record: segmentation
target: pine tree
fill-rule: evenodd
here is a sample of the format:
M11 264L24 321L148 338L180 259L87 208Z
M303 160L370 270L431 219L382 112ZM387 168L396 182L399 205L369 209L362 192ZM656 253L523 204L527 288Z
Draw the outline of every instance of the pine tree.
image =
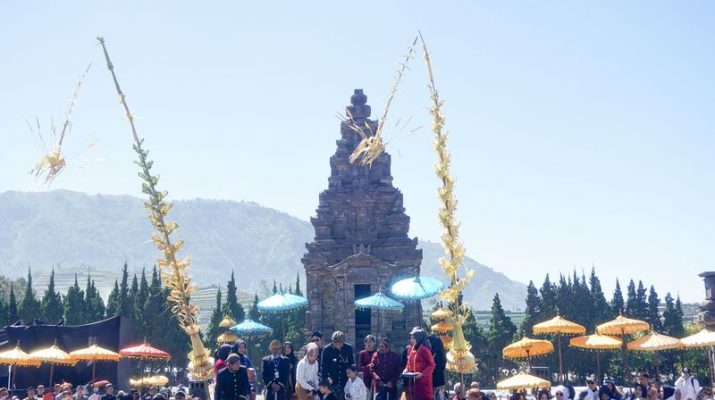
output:
M260 316L261 316L257 306L259 301L259 297L256 293L254 296L254 301L250 310L249 311L249 318L254 321L258 322L260 320Z
M9 297L8 304L8 309L7 313L8 317L8 324L14 323L19 320L19 316L17 303L13 285L11 284Z
M135 322L137 319L136 309L135 305L136 299L138 295L139 290L139 286L138 279L136 273L134 273L131 286L129 292L128 300L130 304L130 316Z
M87 284L85 291L85 304L84 323L90 323L98 321L104 318L105 312L105 305L99 293L96 288L94 280L91 279L91 275L88 275Z
M517 330L511 319L507 317L502 307L500 299L497 293L493 300L493 304L491 310L491 317L489 327L487 334L487 341L488 345L486 355L487 362L492 376L499 376L499 370L505 362L502 357L502 349L511 342Z
M206 340L206 344L208 348L213 348L216 344L216 338L220 335L220 331L219 324L223 317L224 313L222 306L222 295L220 287L217 292L216 299L216 306L213 312L212 312L210 321L207 329Z
M125 262L123 267L121 284L118 289L118 303L117 314L122 316L131 318L133 314L133 305L131 301L129 296L128 273L128 266L126 262Z
M232 270L231 278L227 284L227 288L226 303L224 308L224 312L230 314L233 319L237 322L242 322L245 318L245 312L242 306L238 301L236 291L237 293L237 289L234 276L234 272Z
M276 281L274 278L273 283L272 293L275 294L278 292L277 283L276 285Z
M152 273L151 283L148 290L148 296L143 310L145 317L143 322L145 325L145 336L154 342L158 342L164 331L167 328L163 317L161 317L165 310L165 300L158 272L155 266Z
M610 305L611 312L611 316L614 318L620 314L624 312L624 300L623 295L620 284L617 278L616 285L612 299Z
M53 267L50 277L48 288L45 292L41 303L42 315L42 319L46 322L52 324L59 322L62 318L64 313L61 295L55 289L55 273Z
M297 273L296 276L296 281L295 285L294 294L301 296L303 295L301 290L300 283L300 273Z
M8 306L4 298L5 297L4 293L0 292L0 327L4 327L10 324L8 317Z
M670 293L667 293L665 297L665 308L663 314L663 330L666 335L677 337L681 337L684 336L685 330L683 326L682 313L682 307L678 311L678 307Z
M646 321L651 325L651 328L657 332L662 332L663 326L660 316L659 311L659 307L660 301L656 292L653 285L651 284L648 299L648 317Z
M20 319L27 325L32 324L35 319L39 319L41 316L41 303L36 299L34 290L32 288L32 280L31 271L28 267L28 275L27 284L25 289L24 296L18 310Z
M587 326L589 331L593 330L597 324L607 321L611 318L609 305L604 295L600 281L595 272L595 267L592 267L591 273L589 281L592 310L592 321Z
M556 315L557 302L557 298L556 294L555 287L550 280L549 274L547 274L545 279L540 289L541 303L539 308L540 310L539 320L546 320L551 318Z
M107 317L112 317L118 315L119 303L119 285L117 280L115 280L114 287L108 298L107 307L106 314L107 312Z
M188 337L185 332L181 329L177 320L170 310L170 305L168 302L168 298L171 289L163 288L159 295L162 301L162 312L159 318L161 322L160 326L164 327L157 341L164 349L172 355L170 362L170 366L181 369L185 368L189 362L188 357L190 350L190 342Z
M83 323L85 314L84 292L80 288L78 284L77 276L75 273L75 278L74 285L69 288L63 300L65 319L67 325L79 325Z
M647 291L643 285L642 281L639 281L638 286L636 293L637 306L636 309L636 318L643 320L646 320L648 317L648 308Z
M146 327L147 319L151 315L146 314L144 309L147 299L149 296L149 285L146 278L146 270L142 269L139 287L136 297L134 297L135 301L134 308L135 312L134 327L134 337L142 337L146 336Z
M632 318L638 318L638 301L636 291L636 287L634 281L631 279L628 285L627 290L627 296L625 308L626 312L626 315Z
M520 333L527 336L532 334L532 329L535 324L539 322L539 316L540 312L539 307L541 300L538 291L531 280L527 287L526 308L525 313L525 317L520 328Z

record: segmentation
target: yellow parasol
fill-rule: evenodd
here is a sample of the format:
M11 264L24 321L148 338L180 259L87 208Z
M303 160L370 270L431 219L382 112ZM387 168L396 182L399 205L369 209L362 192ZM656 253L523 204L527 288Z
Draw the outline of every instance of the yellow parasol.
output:
M141 379L130 379L130 385L135 387L140 386L138 387L151 386L160 386L158 387L164 386L168 384L169 380L166 376L156 375L158 376L145 377Z
M553 345L550 341L537 339L532 339L524 336L522 339L507 346L502 351L503 358L516 359L520 359L524 358L529 359L548 354L554 351Z
M69 355L76 360L91 362L92 364L92 381L94 381L96 376L96 362L101 361L105 361L116 362L120 360L122 356L118 353L102 348L95 343L88 347L70 352Z
M230 316L226 315L220 322L219 324L219 328L223 328L227 329L235 325L236 325L236 323Z
M559 354L559 378L563 381L563 365L562 356L561 335L582 335L586 333L586 328L583 326L574 322L567 320L562 317L558 313L555 317L547 321L542 322L533 326L533 334L556 334Z
M709 348L715 346L715 332L710 331L706 329L702 329L702 330L695 334L686 337L680 340L685 348Z
M434 333L440 333L445 334L452 331L454 327L452 323L446 321L442 321L438 323L431 326L431 331Z
M522 372L518 374L507 379L497 383L497 389L508 390L523 389L539 387L551 387L551 383L548 381L538 377Z
M431 317L436 320L445 320L451 317L452 315L450 311L442 307L440 307L431 314Z
M647 322L635 319L628 318L620 314L617 318L597 326L596 331L600 334L604 335L623 336L637 333L649 330L650 326ZM628 371L628 360L625 341L622 343L623 363L623 382L626 382L626 378Z
M574 337L570 339L570 346L597 351L596 354L596 380L600 382L600 356L599 351L606 350L616 350L622 347L622 339L596 333L591 335Z
M239 340L239 337L233 333L229 331L226 331L217 337L216 341L218 345L220 345L226 343L233 343Z
M683 346L679 339L664 335L651 331L651 332L632 341L627 344L628 350L637 351L650 351L654 352L656 372L656 379L659 379L659 363L656 351L668 350L682 348Z
M66 365L74 365L77 361L64 351L57 346L57 342L56 339L54 344L48 348L35 351L29 354L30 358L39 362L45 362L50 364L50 386L53 386L54 368L55 364Z
M7 365L13 367L24 367L28 366L39 367L41 362L31 359L28 354L21 350L18 343L13 349L2 352L0 352L0 365ZM14 382L11 375L9 381L14 384ZM12 375L12 369L10 373Z

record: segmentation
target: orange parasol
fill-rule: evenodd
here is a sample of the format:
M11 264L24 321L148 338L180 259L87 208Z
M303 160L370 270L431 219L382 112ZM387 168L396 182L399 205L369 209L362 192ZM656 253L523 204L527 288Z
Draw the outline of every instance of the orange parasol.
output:
M528 359L530 364L531 357L532 358L548 354L554 351L553 345L550 341L537 339L532 339L524 336L522 339L507 346L502 351L503 358L516 359Z
M563 380L563 366L562 355L561 336L562 334L571 335L580 334L582 335L586 333L586 328L583 326L574 322L567 320L562 317L558 313L555 317L547 321L542 322L533 326L533 334L556 334L559 353L559 378Z
M628 318L620 314L617 318L597 326L596 331L600 334L604 335L623 336L649 330L650 326L647 322L640 320ZM623 382L626 382L626 376L628 372L628 361L625 340L622 345L622 350L624 363L623 368Z
M102 348L95 343L88 347L70 352L70 356L76 360L83 361L92 362L92 381L94 381L96 376L96 361L107 361L116 362L120 360L122 356L118 353Z
M28 366L39 367L41 362L31 359L28 354L21 350L18 343L13 349L2 352L0 352L0 365L7 365L13 367L24 367ZM14 383L13 379L12 381L13 376L10 376L9 382ZM9 373L12 375L12 368Z
M77 361L57 346L57 342L56 339L54 344L48 348L35 351L29 354L30 358L39 362L46 362L50 364L50 386L53 386L54 368L55 364L66 365L74 365Z
M509 390L524 389L539 387L551 387L551 382L526 373L522 372L518 374L507 379L497 383L497 389Z
M596 333L591 335L574 337L570 339L570 346L597 351L596 356L596 380L600 382L600 355L598 351L605 350L616 350L622 348L622 340L614 337L613 337Z

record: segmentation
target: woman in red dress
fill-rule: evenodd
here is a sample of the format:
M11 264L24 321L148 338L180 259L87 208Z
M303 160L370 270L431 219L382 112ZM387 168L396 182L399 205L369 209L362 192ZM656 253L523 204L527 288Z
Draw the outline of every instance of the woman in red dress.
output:
M411 400L433 400L433 394L432 375L435 368L435 363L431 353L430 344L426 334L421 328L414 328L410 334L410 346L407 353L407 364L404 372L409 373L415 373L413 381L410 385L412 390L406 389L409 391L408 396Z

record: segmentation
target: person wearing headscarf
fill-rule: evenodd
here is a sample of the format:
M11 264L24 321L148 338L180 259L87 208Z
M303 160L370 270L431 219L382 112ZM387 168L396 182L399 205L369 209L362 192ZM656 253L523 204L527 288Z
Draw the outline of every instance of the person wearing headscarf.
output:
M227 344L223 344L216 350L214 355L215 361L213 368L215 373L218 373L221 369L226 368L226 360L231 352L231 345Z
M313 400L319 391L319 374L318 376L319 369L318 362L317 362L319 351L317 344L313 343L309 343L306 348L304 357L298 362L296 370L296 381L295 390L298 400Z
M241 365L243 365L247 368L254 368L251 358L247 355L247 346L244 340L239 339L232 345L231 352L237 354L241 357Z
M411 400L429 400L433 399L433 393L432 374L435 368L435 364L427 335L421 328L415 327L410 333L410 344L407 355L407 363L404 372L412 375L412 382L410 382Z
M296 380L296 368L298 363L298 359L294 353L294 349L292 344L290 341L286 341L283 346L283 356L287 358L290 364L289 384L286 388L287 394L287 398L291 397L293 392Z
M617 400L622 400L623 396L618 390L616 386L614 381L610 379L604 379L604 384L607 388L609 392L612 399Z
M446 354L442 340L437 336L431 334L428 338L435 363L435 368L433 374L432 373L434 397L437 398L437 394L445 384L445 371L447 362L446 358ZM486 395L484 395L485 399Z
M332 384L331 391L341 400L344 396L344 388L347 381L347 375L346 371L347 367L355 364L354 354L351 346L345 342L345 334L339 330L332 333L332 343L324 347L322 351L320 371L322 378L329 380Z
M397 400L397 385L402 369L399 355L391 350L390 341L386 338L381 338L378 347L378 351L373 354L372 360L369 366L369 370L372 380L377 391L377 400Z

